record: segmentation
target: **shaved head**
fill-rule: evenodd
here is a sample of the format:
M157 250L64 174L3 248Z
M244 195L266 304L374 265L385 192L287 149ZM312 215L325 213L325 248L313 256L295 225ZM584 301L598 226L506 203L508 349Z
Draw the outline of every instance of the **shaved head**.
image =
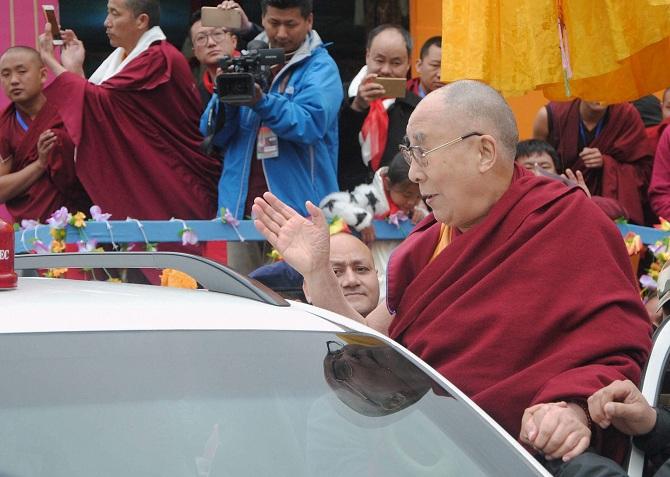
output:
M38 51L32 47L24 46L14 46L7 49L0 57L0 63L7 55L20 54L25 54L40 67L43 67L43 63L40 55Z
M508 158L513 161L516 153L516 147L519 140L519 136L515 118L511 109L503 97L494 89L482 82L470 80L464 80L452 83L438 90L433 94L439 94L447 107L450 115L454 114L461 121L469 125L469 129L483 132L494 136L503 148L502 152L503 157Z

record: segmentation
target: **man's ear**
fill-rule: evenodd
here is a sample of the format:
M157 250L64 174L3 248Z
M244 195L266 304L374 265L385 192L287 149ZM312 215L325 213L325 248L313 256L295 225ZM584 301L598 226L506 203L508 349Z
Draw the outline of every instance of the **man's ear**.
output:
M494 167L497 160L497 144L495 138L489 135L484 135L480 137L478 170L482 173L486 172Z
M138 29L148 30L149 28L149 18L148 14L144 13L142 13L136 18L136 22Z

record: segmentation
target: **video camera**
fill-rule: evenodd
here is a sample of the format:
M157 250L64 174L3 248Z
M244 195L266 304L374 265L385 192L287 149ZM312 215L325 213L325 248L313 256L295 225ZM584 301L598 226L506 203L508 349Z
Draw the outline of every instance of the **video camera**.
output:
M284 50L280 48L274 48L270 49L266 43L257 39L249 43L246 50L242 50L242 54L238 57L224 56L218 63L224 72L216 77L216 86L221 102L231 104L243 104L252 101L255 95L255 82L259 85L264 92L268 91L270 86L271 66L284 63L285 59Z

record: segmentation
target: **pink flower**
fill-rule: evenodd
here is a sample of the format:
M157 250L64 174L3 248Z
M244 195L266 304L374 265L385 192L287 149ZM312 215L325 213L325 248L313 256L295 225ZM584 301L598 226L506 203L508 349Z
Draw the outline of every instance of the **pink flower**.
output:
M33 251L38 254L49 253L50 253L50 247L40 240L35 240L33 243Z
M97 205L93 205L90 209L90 214L93 220L97 222L104 222L108 221L111 216L111 214L107 213L102 213L102 212L101 208Z
M231 226L235 227L239 226L239 220L238 220L231 214L229 210L226 209L224 214L223 217L223 222L226 223L230 224Z
M26 231L33 230L37 228L40 225L38 221L34 220L30 220L24 219L21 222L21 230Z
M181 235L182 243L184 246L189 244L192 245L196 245L198 242L198 238L196 234L193 230L189 228L186 228L182 230Z
M48 220L47 218L47 222L52 229L62 229L66 227L71 217L66 207L62 207L54 212Z
M409 217L403 211L399 211L395 213L390 215L389 214L388 221L389 223L394 225L399 228L401 221L405 221L409 219Z
M79 241L77 242L78 248L78 252L92 252L96 250L97 246L97 240L93 239L92 239L85 242L83 241Z

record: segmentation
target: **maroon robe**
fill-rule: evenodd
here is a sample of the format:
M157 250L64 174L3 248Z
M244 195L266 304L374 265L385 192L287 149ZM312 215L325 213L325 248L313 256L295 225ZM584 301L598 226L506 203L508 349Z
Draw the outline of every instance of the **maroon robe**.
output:
M604 164L602 168L586 168L579 155L579 126L581 119L579 111L580 99L569 102L552 102L547 105L550 117L550 132L547 140L557 151L562 160L564 168L582 171L586 183L592 194L617 200L629 214L631 221L640 224L645 224L645 209L648 210L647 191L651 175L653 151L646 137L644 126L637 110L629 102L609 106L609 117L601 132L587 147L598 148L603 156Z
M125 66L119 73L97 86L72 73L66 72L57 77L51 86L58 98L57 106L77 147L76 172L94 202L119 220L129 217L141 219L164 220L173 217L185 219L208 219L216 216L217 184L221 169L220 162L198 151L202 138L198 131L200 104L197 90L187 63L181 53L164 40L154 43L144 52Z
M37 143L40 135L47 129L51 129L59 139L49 155L47 171L24 192L7 201L6 206L14 221L19 222L24 219L37 220L44 223L54 211L65 205L72 213L80 210L87 213L90 206L90 200L75 175L74 156L74 145L64 127L63 122L53 104L48 100L32 122L25 114L21 116L28 127L27 132L22 128L16 117L16 108L12 103L0 114L0 155L4 157L13 156L11 173L18 172L38 159Z
M440 226L432 214L422 221L394 253L388 267L387 307L396 313L388 334L419 356L467 394L517 439L524 410L531 405L565 400L583 403L592 393L616 379L630 379L637 383L651 345L649 320L639 294L622 237L616 227L578 187L568 188L556 181L532 175L517 166L513 183L481 223L464 233L455 235L451 244L429 263L439 238ZM605 439L594 429L594 440L608 456L622 459L627 440L615 431Z

